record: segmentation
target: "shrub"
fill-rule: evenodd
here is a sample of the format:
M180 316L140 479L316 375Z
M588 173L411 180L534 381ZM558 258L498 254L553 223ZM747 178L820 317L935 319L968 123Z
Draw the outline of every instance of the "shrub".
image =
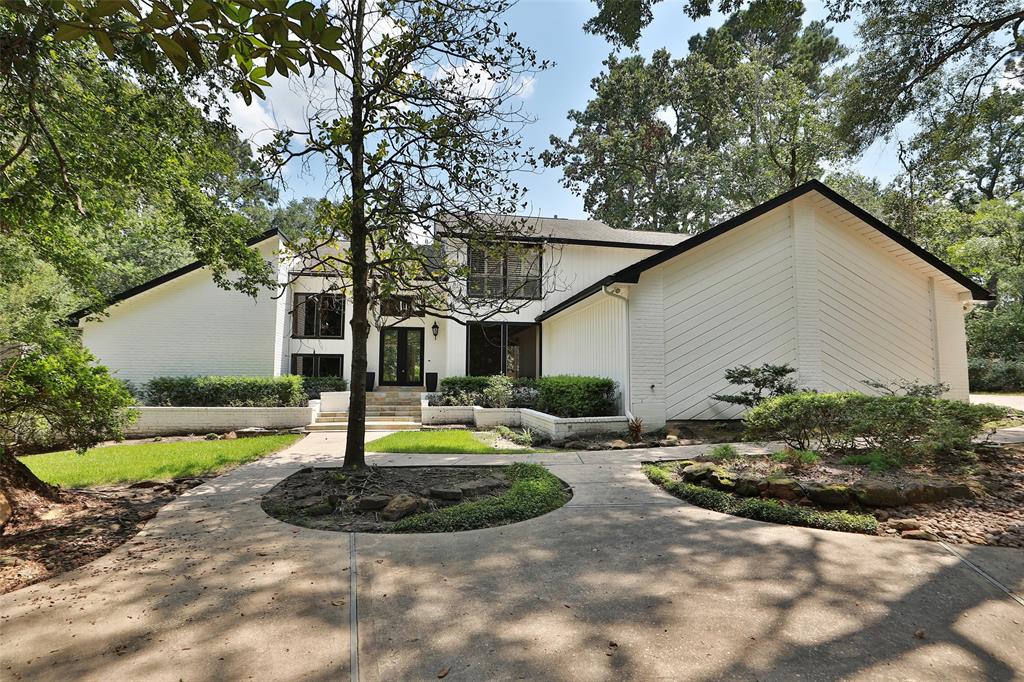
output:
M857 393L798 393L767 400L746 415L747 436L755 440L779 439L795 450L809 450L816 446L826 451L846 451L861 447L879 451L901 463L963 455L971 451L971 439L982 430L985 423L1001 416L1005 410L992 405L972 405L965 402L913 396L869 396Z
M839 531L872 534L877 532L877 521L874 516L852 513L845 511L822 511L783 503L777 500L754 498L739 498L729 493L675 480L660 466L648 464L643 467L645 474L654 482L673 495L698 506L722 513L763 521Z
M885 382L866 379L861 382L885 395L902 395L916 397L939 398L949 390L950 386L945 383L926 384L921 382L898 379Z
M504 425L496 425L495 432L500 436L516 444L527 447L533 445L535 438L534 433L528 427L520 431L516 431Z
M979 358L970 358L969 363L969 384L972 391L981 392L1015 392L1024 391L1024 362L1015 360Z
M441 393L455 393L460 392L468 394L478 393L482 394L488 383L490 377L486 376L451 376L441 380L439 386Z
M616 382L611 379L599 377L558 375L542 377L536 380L538 395L536 409L555 416L567 418L578 417L609 416L615 412L614 402Z
M757 367L743 365L725 370L725 378L729 383L738 386L750 386L752 387L735 395L712 395L712 399L753 408L767 398L793 393L798 390L795 381L788 376L794 373L795 369L786 364L780 365L764 364Z
M721 463L737 459L741 456L737 449L732 444L720 444L713 448L708 453L708 459L717 463Z
M819 462L821 458L819 454L810 450L798 450L787 448L783 450L773 453L771 457L776 461L785 464L793 470L800 470L807 466L810 466Z
M454 505L432 512L413 515L400 520L394 526L395 532L447 532L460 531L518 522L544 514L560 507L570 498L562 481L541 466L535 464L515 463L506 468L506 477L511 483L510 488L499 497Z
M484 406L494 408L505 408L509 407L512 401L513 393L513 382L511 378L503 375L494 375L487 378L487 383L483 391L483 396Z
M900 468L900 463L896 460L879 451L870 451L868 452L856 453L848 455L841 460L842 464L857 466L866 466L872 471L877 473Z
M324 377L302 377L302 387L308 399L319 399L322 392L329 392L344 391L348 390L347 380L340 377L322 376Z
M215 376L175 377L157 377L146 383L144 391L147 405L160 406L185 406L280 407L305 405L307 399L303 389L302 377L291 375L276 377Z

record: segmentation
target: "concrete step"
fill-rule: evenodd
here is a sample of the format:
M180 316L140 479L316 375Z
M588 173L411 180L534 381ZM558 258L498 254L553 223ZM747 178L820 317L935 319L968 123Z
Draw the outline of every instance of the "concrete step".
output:
M367 431L387 431L410 430L419 430L422 424L415 422L398 422L390 421L367 421L365 427ZM347 422L324 422L309 424L304 428L308 431L347 431Z
M382 417L414 417L418 419L421 417L422 413L419 408L393 408L385 409L367 408L366 413L367 418ZM346 420L348 416L348 412L320 412L318 415L318 421Z
M367 415L366 421L383 421L406 422L414 422L419 423L420 419L412 415ZM319 414L316 419L316 423L347 423L348 419L347 416L335 417L325 417Z

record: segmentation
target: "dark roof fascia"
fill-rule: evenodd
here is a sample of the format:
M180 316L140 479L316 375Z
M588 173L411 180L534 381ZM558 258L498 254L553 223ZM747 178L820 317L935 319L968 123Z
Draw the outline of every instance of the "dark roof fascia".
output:
M661 244L648 244L570 238L522 236L510 239L509 241L517 242L543 244L547 243L618 248L626 248L652 250L662 250L671 248L675 245ZM471 237L464 233L442 233L437 235L438 239L448 238L467 239Z
M638 262L606 277L539 315L535 321L542 322L600 291L603 287L613 283L638 283L641 273L728 232L812 191L816 191L894 241L971 291L974 300L991 300L995 298L986 289L869 213L819 181L811 180L747 211L725 221L708 230Z
M206 266L208 264L196 261L170 272L119 293L110 298L105 304L105 308L130 298ZM275 236L279 236L287 242L288 240L278 228L271 228L263 233L246 241L246 246L254 246ZM68 321L72 326L76 326L81 318L94 312L91 308L85 308L75 312L68 316Z

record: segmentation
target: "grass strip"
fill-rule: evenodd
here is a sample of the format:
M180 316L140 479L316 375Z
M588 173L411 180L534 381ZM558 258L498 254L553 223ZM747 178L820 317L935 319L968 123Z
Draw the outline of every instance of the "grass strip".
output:
M228 467L252 461L289 446L302 437L299 433L228 440L161 442L115 445L91 449L82 455L69 450L19 458L33 473L46 482L67 487L83 487L119 483L130 483L145 480L168 480L180 477L200 476L216 472Z
M571 498L563 482L539 464L514 463L507 467L505 474L512 486L501 496L478 501L462 503L434 511L409 516L397 522L393 528L394 532L453 532L515 523L547 513L565 504Z
M843 511L824 511L793 505L787 505L773 499L739 497L729 493L681 481L675 480L668 469L654 464L645 464L643 470L650 480L674 496L700 507L727 514L761 521L829 530L867 534L877 534L878 523L874 516Z

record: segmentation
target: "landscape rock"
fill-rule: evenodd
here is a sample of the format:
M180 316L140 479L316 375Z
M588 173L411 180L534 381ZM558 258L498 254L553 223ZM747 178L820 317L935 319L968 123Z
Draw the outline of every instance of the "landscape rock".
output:
M392 498L388 495L378 494L372 494L361 497L357 502L356 508L361 511L373 511L385 508Z
M273 435L277 433L277 431L263 428L261 427L249 427L235 431L235 433L237 438L241 438L254 437L268 435Z
M658 441L658 447L672 447L676 446L680 444L679 438L667 437Z
M919 530L921 526L920 522L915 519L895 519L890 522L891 527L898 531L908 531Z
M607 444L608 449L617 450L627 449L633 447L631 444L621 439L618 439L608 442Z
M231 431L223 435L223 439L228 440L232 440L237 439L237 435L235 431Z
M704 482L709 486L715 489L732 492L735 488L735 482L733 473L724 469L719 468L710 472Z
M940 539L934 534L925 530L909 530L901 534L902 538L907 539L931 541L937 541Z
M429 496L438 499L456 501L461 500L463 496L463 490L459 487L437 486L431 488L427 491Z
M843 506L849 503L850 499L850 492L847 486L836 484L823 484L815 482L805 482L802 486L807 497L812 501L819 504L833 506Z
M384 520L391 521L396 521L408 515L421 510L424 506L424 502L422 498L404 493L394 496L388 503L381 512L381 516Z
M164 482L155 480L144 480L133 483L127 487L135 489L144 488L153 488L161 486L165 483Z
M0 528L4 527L10 519L12 515L12 508L10 503L6 496L3 492L0 492Z
M317 495L309 495L304 497L296 498L293 503L293 506L298 509L306 509L312 507L321 503L322 499L320 495L316 494Z
M749 497L755 497L759 495L761 483L764 482L760 477L749 474L738 474L733 478L735 485L734 492L739 495Z
M767 480L767 486L763 489L762 494L767 497L771 497L783 500L795 500L803 497L803 491L801 485L795 479L784 477L780 478L771 478Z
M564 443L564 447L571 450L586 450L588 446L587 442L579 440L571 440Z
M714 463L706 462L700 462L688 465L680 469L680 474L686 481L702 481L713 471L718 468Z
M331 513L333 509L332 505L328 501L323 501L308 507L304 510L306 515L313 516L323 516Z
M485 478L481 479L477 479L460 484L459 487L464 496L472 496L484 494L502 485L501 481L491 478Z
M906 500L894 484L887 481L877 480L862 480L851 486L851 492L861 504L871 507L893 507L905 504Z

